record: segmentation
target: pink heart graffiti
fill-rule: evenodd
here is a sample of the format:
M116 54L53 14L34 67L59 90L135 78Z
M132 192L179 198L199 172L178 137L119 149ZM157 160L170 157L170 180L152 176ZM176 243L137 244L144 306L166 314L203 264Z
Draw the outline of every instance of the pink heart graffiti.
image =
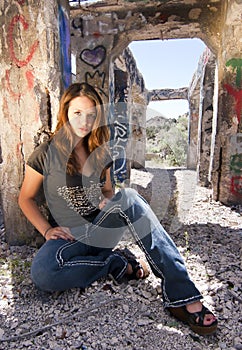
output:
M106 51L105 47L101 46L98 46L91 50L89 49L84 49L80 54L80 59L85 63L94 68L96 68L100 65L102 64L106 57Z

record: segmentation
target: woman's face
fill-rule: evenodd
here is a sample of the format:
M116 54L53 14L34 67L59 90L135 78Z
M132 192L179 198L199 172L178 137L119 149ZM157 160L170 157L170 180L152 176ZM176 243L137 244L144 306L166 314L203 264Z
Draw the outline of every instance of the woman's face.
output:
M86 96L78 96L71 100L69 104L68 113L68 118L73 131L75 135L81 138L83 138L92 130L93 126L96 116L96 110L94 102L89 98Z

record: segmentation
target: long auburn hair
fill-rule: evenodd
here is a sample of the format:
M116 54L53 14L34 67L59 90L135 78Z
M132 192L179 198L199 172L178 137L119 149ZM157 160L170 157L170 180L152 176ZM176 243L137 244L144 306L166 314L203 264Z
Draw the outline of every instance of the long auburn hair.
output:
M91 159L94 170L101 171L101 177L104 175L103 172L109 151L106 144L109 140L110 134L108 126L107 126L103 103L101 98L95 89L90 85L86 83L74 83L66 89L60 100L57 125L52 137L54 141L55 146L59 152L61 157L66 160L67 164L66 170L68 174L72 175L78 172L78 163L74 151L75 144L74 143L74 135L68 119L68 111L70 102L75 98L81 96L85 96L93 101L96 109L96 116L92 130L84 139L84 143L87 153L90 154L95 150Z

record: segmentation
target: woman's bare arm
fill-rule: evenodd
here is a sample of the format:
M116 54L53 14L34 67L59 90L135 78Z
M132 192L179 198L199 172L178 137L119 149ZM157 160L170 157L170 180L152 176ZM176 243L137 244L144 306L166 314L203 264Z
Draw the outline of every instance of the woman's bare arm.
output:
M110 169L109 167L106 171L106 180L105 184L102 189L102 193L105 198L107 198L111 199L113 197L114 193L113 184L112 186L111 178Z
M104 197L104 198L99 205L99 209L101 209L105 206L109 199L111 199L114 195L114 191L111 180L110 168L106 170L106 180L105 184L102 189L102 193Z
M46 237L44 238L53 239L61 238L66 239L73 239L68 228L58 227L52 228L47 219L43 215L40 210L35 200L39 190L43 182L43 176L32 168L27 165L26 168L25 176L20 192L18 202L20 207L24 214L27 218L40 233ZM46 236L45 234L48 229Z

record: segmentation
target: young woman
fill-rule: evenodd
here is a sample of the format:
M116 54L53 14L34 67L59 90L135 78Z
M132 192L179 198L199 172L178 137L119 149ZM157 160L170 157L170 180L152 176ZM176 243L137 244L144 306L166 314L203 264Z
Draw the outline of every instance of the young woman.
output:
M147 274L144 264L140 263L131 256L114 249L127 227L139 246L144 252L151 269L155 275L161 279L164 307L169 309L172 315L185 322L198 334L211 334L217 329L217 318L199 302L202 296L190 279L183 261L174 243L165 231L148 204L135 190L126 188L114 194L110 171L112 163L108 148L109 132L105 118L104 106L95 89L86 83L77 83L71 85L62 96L60 103L57 128L49 142L45 142L35 149L27 163L25 176L19 197L19 205L28 219L46 239L33 261L31 271L33 281L41 290L56 291L77 287L84 288L100 278L110 276L118 282L125 276L132 278L145 278ZM48 221L42 214L35 200L38 192L43 185L50 216Z

